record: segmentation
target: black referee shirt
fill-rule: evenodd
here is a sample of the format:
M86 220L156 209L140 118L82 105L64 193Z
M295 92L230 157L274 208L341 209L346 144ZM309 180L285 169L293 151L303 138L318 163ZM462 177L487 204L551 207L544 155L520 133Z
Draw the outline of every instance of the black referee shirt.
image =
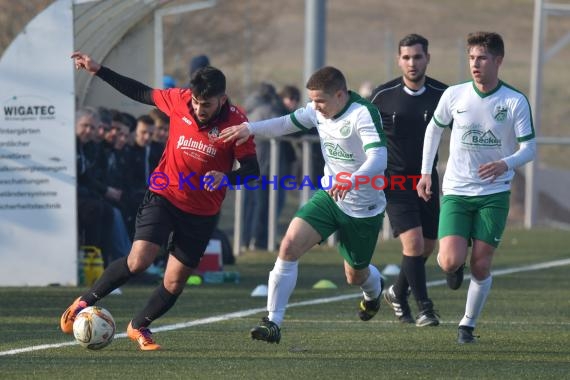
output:
M402 76L379 86L373 91L370 98L372 103L377 106L380 112L387 141L388 156L387 171L388 175L397 174L405 175L412 174L416 175L421 173L421 168L423 144L426 127L431 119L440 98L447 85L426 76L426 80L422 89L415 91L405 88ZM434 170L437 163L437 155L434 161Z

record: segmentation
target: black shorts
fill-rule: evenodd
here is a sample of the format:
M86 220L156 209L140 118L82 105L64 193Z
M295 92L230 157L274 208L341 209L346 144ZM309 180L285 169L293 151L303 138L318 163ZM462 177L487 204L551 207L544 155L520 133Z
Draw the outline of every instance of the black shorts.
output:
M135 228L134 241L139 240L147 241L160 245L168 244L170 253L187 266L193 268L197 267L203 255L218 221L219 214L212 216L204 216L187 213L179 209L163 197L148 190L138 211Z
M389 185L384 191L386 196L387 204L386 210L393 232L394 237L398 237L401 233L417 227L422 227L422 231L424 238L433 240L437 239L440 206L439 191L439 177L436 175L432 177L432 198L427 202L418 197L418 192L407 182L404 190L398 188L390 189Z

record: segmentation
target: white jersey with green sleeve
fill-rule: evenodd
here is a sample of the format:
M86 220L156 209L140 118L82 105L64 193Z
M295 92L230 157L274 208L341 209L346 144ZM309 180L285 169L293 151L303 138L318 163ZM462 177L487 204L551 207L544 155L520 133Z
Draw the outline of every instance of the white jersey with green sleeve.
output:
M345 107L331 119L326 119L316 110L313 102L308 103L305 108L301 108L286 116L278 118L249 123L249 128L252 133L272 137L317 128L319 134L322 153L325 161L324 174L321 183L323 189L330 189L332 180L334 184L338 174L346 174L343 178L348 178L362 167L367 158L366 151L374 148L381 149L382 162L378 167L373 173L365 173L372 178L376 176L383 176L386 165L386 142L379 113L376 107L353 92L349 92L349 99ZM349 216L362 218L375 216L384 211L386 203L384 193L376 188L382 184L382 180L375 182L376 189L370 183L351 189L343 200L337 202L338 207Z
M449 87L443 94L434 113L433 120L439 128L453 125L450 140L450 151L442 187L443 194L474 196L492 194L509 190L515 173L512 167L492 182L488 179L482 180L478 174L478 168L483 164L503 159L512 155L517 151L518 144L533 140L535 136L530 106L526 97L520 92L501 81L495 89L488 93L482 93L476 87L472 81Z
M362 166L366 159L366 150L372 148L379 148L386 149L386 141L379 112L373 105L353 92L349 92L350 97L346 106L336 115L330 119L325 118L315 110L314 103L310 102L305 108L298 109L290 115L291 121L299 128L305 130L316 127L320 137L320 144L325 163L324 174L321 185L325 188L330 188L331 184L339 173L353 174ZM384 192L375 189L370 183L348 192L344 200L337 202L338 207L348 215L355 217L369 217L377 215L385 210L386 202ZM373 175L384 175L385 164L383 170Z

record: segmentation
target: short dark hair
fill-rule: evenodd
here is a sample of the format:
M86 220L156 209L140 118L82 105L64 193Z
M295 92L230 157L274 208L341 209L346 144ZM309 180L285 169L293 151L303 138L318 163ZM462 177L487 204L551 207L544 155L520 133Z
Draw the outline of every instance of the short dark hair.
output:
M137 123L139 122L143 123L147 125L154 125L155 123L154 119L149 115L147 114L143 114L137 118Z
M477 46L481 46L485 47L487 51L491 54L495 56L499 56L504 57L505 52L504 49L504 43L502 37L498 33L492 32L486 32L480 31L478 32L469 33L467 37L467 51L469 52L470 48Z
M344 76L341 71L331 66L327 66L320 69L313 73L307 82L306 87L309 90L320 90L330 95L334 94L337 91L347 91L347 87L346 80Z
M102 106L98 106L97 110L101 124L110 125L111 125L112 119L112 114L110 110L109 109Z
M109 111L111 119L111 121L119 122L124 124L127 125L127 123L124 119L122 112L117 109L110 109Z
M192 76L190 83L190 88L195 96L204 98L204 99L216 96L224 95L226 91L226 79L222 71L211 66L206 66L196 71Z
M409 34L402 38L399 42L398 49L398 53L402 52L401 51L401 47L409 47L414 45L419 44L421 45L424 52L426 54L428 53L428 49L429 43L427 39L421 35L412 33L413 34Z
M281 90L279 94L280 98L289 98L295 101L299 102L301 97L301 95L300 91L296 86L292 85L285 85Z
M159 109L158 108L154 108L149 112L149 116L153 118L156 124L157 119L164 123L168 124L169 123L169 119L168 115Z
M135 117L131 113L125 112L121 112L123 123L128 126L130 131L134 131L136 128L137 121Z

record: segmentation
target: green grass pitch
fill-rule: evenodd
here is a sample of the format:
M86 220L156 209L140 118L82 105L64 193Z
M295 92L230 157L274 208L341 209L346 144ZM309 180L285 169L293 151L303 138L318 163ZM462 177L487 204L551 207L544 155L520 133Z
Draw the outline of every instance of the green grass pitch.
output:
M317 247L301 259L298 282L283 326L281 343L276 345L250 340L248 331L264 314L265 298L251 298L250 293L258 284L265 284L275 258L272 253L256 252L238 257L236 265L224 269L240 271L240 284L189 286L171 311L153 324L156 339L164 348L156 352L142 352L123 335L131 316L145 303L152 287L124 286L122 296L109 296L99 304L111 311L117 323L118 336L111 345L100 351L88 351L73 343L73 338L59 332L59 317L67 305L84 289L61 287L0 288L0 378L5 379L57 379L70 378L93 379L470 379L567 379L570 372L570 266L567 232L550 230L507 230L494 262L495 276L491 292L476 331L480 338L476 344L460 346L455 341L457 324L463 313L468 280L455 292L443 286L444 277L432 257L427 263L429 292L442 319L441 326L421 328L399 324L384 303L380 313L369 322L361 322L357 316L358 290L345 284L341 257L329 247ZM379 242L374 261L382 270L389 263L400 264L399 241ZM332 280L338 289L313 289L312 285L322 279Z

